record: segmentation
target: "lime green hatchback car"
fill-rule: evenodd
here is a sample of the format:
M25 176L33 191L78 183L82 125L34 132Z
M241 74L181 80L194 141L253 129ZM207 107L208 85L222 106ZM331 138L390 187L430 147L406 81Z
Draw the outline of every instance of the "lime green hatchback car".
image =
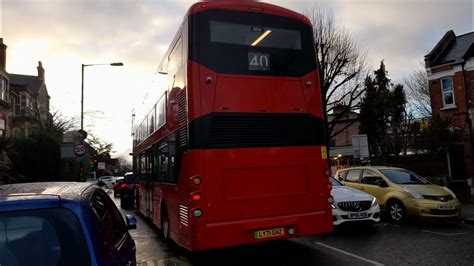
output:
M356 167L337 170L335 177L346 185L363 191L373 195L377 200L378 204L387 212L388 218L395 222L399 222L403 220L408 216L416 216L430 218L455 218L459 216L461 206L455 195L450 189L433 184L429 182L424 178L409 170L403 168L366 166L367 167Z

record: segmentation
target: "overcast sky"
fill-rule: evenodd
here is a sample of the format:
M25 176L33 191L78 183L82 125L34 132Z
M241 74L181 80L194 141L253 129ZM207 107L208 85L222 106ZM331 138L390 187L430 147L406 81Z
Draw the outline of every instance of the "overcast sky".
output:
M7 46L7 72L12 73L36 75L37 62L41 60L46 71L46 82L51 99L52 108L69 117L80 117L81 64L124 62L124 67L98 66L85 68L85 129L108 142L113 142L117 155L130 153L131 147L131 114L133 109L138 109L143 105L145 97L151 98L153 87L160 85L155 74L157 67L188 7L195 1L186 0L29 0L0 0L0 34ZM322 2L334 10L337 21L352 32L366 49L370 66L375 69L383 58L393 82L401 82L413 69L420 68L424 57L447 31L452 29L458 35L473 31L473 0L334 0ZM267 2L282 6L302 13L316 2L311 0L268 0Z

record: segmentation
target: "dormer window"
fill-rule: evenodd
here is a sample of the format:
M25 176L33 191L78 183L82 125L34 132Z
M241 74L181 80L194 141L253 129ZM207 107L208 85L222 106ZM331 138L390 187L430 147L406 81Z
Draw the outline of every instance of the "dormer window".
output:
M442 78L441 81L441 86L443 102L443 105L446 109L446 107L455 107L454 87L452 77L448 77L446 78Z

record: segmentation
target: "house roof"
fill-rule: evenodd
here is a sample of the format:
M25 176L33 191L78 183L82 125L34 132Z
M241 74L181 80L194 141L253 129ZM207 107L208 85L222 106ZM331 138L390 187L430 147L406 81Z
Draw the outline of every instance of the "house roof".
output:
M469 52L474 46L474 32L467 33L462 35L456 36L453 31L448 31L442 39L438 43L432 51L424 57L427 59L427 66L432 67L445 64L453 64L462 63Z
M40 79L36 76L25 75L17 74L9 74L10 80L10 84L14 86L25 86L29 88L33 93L38 94L41 87L44 83L44 81Z

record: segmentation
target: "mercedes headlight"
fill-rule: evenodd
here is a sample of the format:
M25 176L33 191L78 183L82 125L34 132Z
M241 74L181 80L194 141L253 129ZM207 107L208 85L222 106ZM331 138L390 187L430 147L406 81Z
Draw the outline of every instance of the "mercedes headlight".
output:
M371 207L373 207L377 205L378 204L376 198L374 197L372 201L372 203Z
M415 199L423 199L423 196L417 191L409 187L403 187L404 191L411 197Z

